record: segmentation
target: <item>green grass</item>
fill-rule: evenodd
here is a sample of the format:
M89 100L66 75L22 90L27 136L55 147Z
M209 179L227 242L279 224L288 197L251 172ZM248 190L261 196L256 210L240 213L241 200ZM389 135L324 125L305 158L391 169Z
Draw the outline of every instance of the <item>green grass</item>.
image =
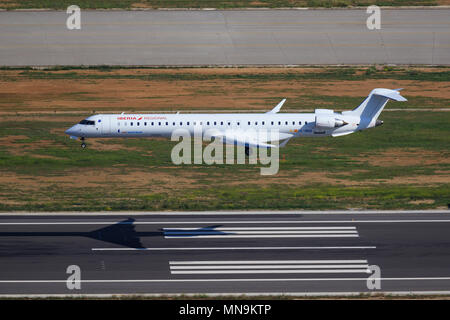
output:
M62 134L53 134L54 130L68 127L72 123L55 121L0 121L0 138L18 134L28 137L15 140L12 146L0 145L0 174L15 173L24 178L39 181L40 177L63 176L67 173L79 172L82 180L84 170L101 172L114 168L123 174L134 171L156 175L141 187L125 185L115 180L115 175L99 186L79 186L76 181L68 183L40 184L30 190L22 184L13 184L0 180L0 211L14 210L176 210L265 209L333 209L358 208L397 209L442 207L450 203L450 183L437 183L391 184L389 179L422 175L431 177L440 172L449 172L450 165L445 163L431 164L423 163L415 166L370 164L365 158L389 150L400 150L414 152L418 155L433 151L433 158L447 159L450 155L450 112L385 112L380 117L386 122L382 127L338 138L306 139L294 139L280 153L282 161L279 174L293 178L287 183L276 180L277 176L265 178L263 185L254 181L259 177L259 165L192 165L174 166L170 160L170 150L175 143L165 140L139 139L104 139L101 143L123 146L124 149L101 151L91 146L82 151L77 141L70 140ZM303 172L319 173L326 172L328 177L340 181L361 182L361 186L301 182ZM192 184L187 188L176 188L177 178L187 175L192 178ZM165 172L175 183L174 187L164 187L164 181L158 180L157 173ZM237 187L233 182L248 181ZM414 203L418 200L433 201ZM14 149L14 143L22 146ZM12 150L20 149L20 155Z
M435 71L421 71L414 68L406 68L402 67L392 68L388 68L367 72L371 67L325 67L323 68L317 67L317 72L310 72L304 73L296 72L295 68L287 68L284 72L264 73L239 73L237 68L235 73L215 73L206 74L190 72L188 68L183 68L183 72L169 73L154 73L151 68L146 72L131 74L120 74L107 72L101 73L92 73L78 72L82 70L91 69L97 70L96 68L67 67L63 69L58 68L42 71L24 69L19 75L26 78L33 79L74 79L87 80L110 79L127 79L177 81L198 80L231 80L264 81L326 80L337 80L360 81L376 79L414 80L419 81L450 81L450 68L440 67ZM0 80L9 81L16 81L18 76L2 73ZM102 67L97 69L104 71L106 67ZM67 70L67 72L61 72L61 70ZM112 68L111 71L116 69Z
M138 3L155 8L218 8L222 9L241 8L250 8L267 7L271 8L306 7L338 7L361 6L367 6L373 4L381 6L433 6L438 4L438 0L261 0L257 1L249 0L133 0L80 0L75 3L82 9L101 9L118 8L127 9L131 8L133 4ZM22 8L41 8L64 9L73 4L72 0L24 0L8 1L0 0L0 8ZM11 3L15 4L13 7Z
M446 207L450 202L450 182L442 178L450 172L450 163L442 160L450 158L450 112L418 112L397 111L382 113L380 118L386 123L380 127L340 138L294 139L280 151L281 162L278 176L260 177L260 165L173 165L170 159L170 152L175 142L158 139L110 139L98 140L98 149L88 140L88 148L82 151L78 141L69 140L62 131L87 114L45 114L45 121L36 114L33 121L24 121L21 116L8 115L7 119L0 119L0 200L0 210L165 210L250 209L335 209L358 208L384 209L429 208ZM450 68L431 68L425 71L414 68L384 67L313 68L312 72L299 72L295 68L272 72L245 72L209 73L196 73L184 68L170 73L159 73L150 68L142 68L139 73L118 74L115 67L102 66L97 68L60 67L43 70L20 69L19 76L5 68L0 74L1 80L16 81L21 77L28 79L50 79L87 80L96 83L96 79L128 79L174 81L218 81L227 80L250 84L257 89L242 87L242 95L248 99L257 98L259 84L268 84L272 81L316 81L318 87L329 81L387 79L439 82L441 89L450 79ZM351 109L362 101L361 97L339 96L316 94L306 90L292 93L289 109L297 110L318 108ZM406 103L389 102L386 108L434 108L449 108L450 98L432 98L424 96L409 97L406 89L404 94L410 100ZM408 166L398 162L379 164L370 159L376 154L389 156L389 152L405 152L424 160ZM59 98L96 103L96 96L82 90L62 94ZM197 86L192 92L197 96L224 95L223 86ZM0 98L4 105L27 104L22 95L3 94ZM149 178L139 184L132 182L121 182L118 178L137 172ZM83 179L106 173L106 179L100 179L97 185L80 185ZM76 176L73 181L40 182L47 177L63 178L68 175ZM322 176L334 183L310 182L308 177ZM275 105L282 97L267 98L267 105ZM99 73L86 73L85 69L104 71ZM7 176L16 175L17 181L9 181ZM419 178L409 184L405 178ZM74 117L73 122L66 120L70 116Z
M27 203L19 206L0 203L0 211L22 210L39 211L58 211L75 210L85 211L146 210L209 210L278 209L282 210L299 209L307 210L360 208L375 209L409 209L432 208L439 206L447 206L449 199L450 184L445 184L441 186L425 186L405 187L401 186L353 187L329 187L321 185L297 188L284 187L280 190L273 187L264 188L250 185L245 189L211 187L199 190L158 194L138 195L115 192L105 192L96 188L75 188L67 189L56 186L38 191L32 197L22 192L17 193ZM411 204L412 200L434 200L433 205L425 204ZM205 197L205 194L214 194L214 197ZM75 194L73 197L67 197L67 193Z
M349 168L358 169L367 169L364 164L356 164L352 159L355 154L372 154L388 149L411 149L418 148L431 151L446 152L450 149L449 125L450 121L450 112L385 112L379 117L386 122L382 127L356 133L343 138L295 139L289 143L289 147L280 150L288 159L282 164L290 169L299 168L308 171L314 171L323 168L341 170ZM69 122L48 122L36 120L23 122L17 121L0 122L0 137L19 134L27 136L27 139L13 140L17 143L30 145L22 148L27 155L11 155L8 151L8 147L0 145L0 167L11 171L37 173L47 170L51 172L57 172L61 170L88 167L109 167L114 165L126 163L129 167L171 166L170 150L177 143L161 139L111 139L97 140L104 144L117 144L136 149L132 150L99 151L91 148L81 151L77 142L69 139L64 134L58 135L51 133L54 129L68 127L73 124ZM399 174L405 174L417 172L418 168L406 167ZM32 158L33 154L51 156L59 159ZM148 150L157 156L147 157L141 155ZM330 150L326 152L314 152L320 148ZM204 168L213 168L205 164ZM47 142L40 146L41 141Z

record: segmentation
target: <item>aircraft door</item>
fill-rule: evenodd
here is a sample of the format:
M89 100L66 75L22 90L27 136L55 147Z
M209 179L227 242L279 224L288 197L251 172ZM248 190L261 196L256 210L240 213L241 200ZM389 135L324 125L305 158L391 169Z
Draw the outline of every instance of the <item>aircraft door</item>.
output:
M100 120L102 121L99 123L101 128L101 134L104 135L109 135L111 132L110 124L111 125L110 121L110 117L106 116L107 117L102 117Z
M102 131L102 119L96 119L94 120L95 124L95 134L97 135L101 135Z

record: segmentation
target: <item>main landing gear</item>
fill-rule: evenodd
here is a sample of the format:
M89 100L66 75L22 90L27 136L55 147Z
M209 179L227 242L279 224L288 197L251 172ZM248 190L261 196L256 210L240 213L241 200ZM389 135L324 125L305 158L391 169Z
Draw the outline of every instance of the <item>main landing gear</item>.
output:
M246 146L245 148L245 152L246 156L250 156L251 155L251 151L249 147Z
M83 137L81 137L81 142L82 140L81 147L82 148L84 148L82 149L86 148L87 145L86 144L84 141L85 141L85 138Z

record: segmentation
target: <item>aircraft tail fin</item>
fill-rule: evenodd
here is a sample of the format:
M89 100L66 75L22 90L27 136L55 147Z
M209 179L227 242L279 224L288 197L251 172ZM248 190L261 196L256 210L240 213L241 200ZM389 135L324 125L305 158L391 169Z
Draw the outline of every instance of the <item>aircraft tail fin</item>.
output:
M361 125L366 124L367 127L372 121L376 121L385 106L389 100L400 101L407 101L407 99L400 95L399 91L403 89L393 89L377 88L373 89L369 95L358 107L351 111L342 112L346 114L353 116L357 116L361 118Z

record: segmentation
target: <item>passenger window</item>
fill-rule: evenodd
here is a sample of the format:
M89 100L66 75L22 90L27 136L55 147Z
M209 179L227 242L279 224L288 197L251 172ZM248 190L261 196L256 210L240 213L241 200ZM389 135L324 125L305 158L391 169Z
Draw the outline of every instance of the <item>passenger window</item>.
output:
M251 123L252 122L248 121L248 125L251 125Z
M168 122L166 122L166 127L168 124Z
M173 122L173 126L175 126L175 122Z
M180 126L184 125L182 124L184 123L180 122Z
M307 120L306 122L305 120L305 124L308 124Z
M191 122L187 122L188 127L190 123Z
M274 122L272 120L271 123L272 127L274 124Z
M133 122L130 122L130 126L133 126Z
M299 123L300 126L302 124L300 120Z
M219 124L223 125L223 121Z
M144 122L144 126L147 126L147 122Z
M154 124L154 122L151 122L152 127Z
M285 121L285 125L288 125L288 121Z
M140 122L137 122L137 126L140 126Z
M208 127L210 124L209 120L207 123Z
M279 120L278 125L281 125L281 121L280 122Z
M158 125L161 126L161 122L158 122Z
M214 125L217 125L217 122L215 120Z
M257 123L259 122L255 121L255 125L259 124Z
M263 121L262 124L263 125L266 123Z

